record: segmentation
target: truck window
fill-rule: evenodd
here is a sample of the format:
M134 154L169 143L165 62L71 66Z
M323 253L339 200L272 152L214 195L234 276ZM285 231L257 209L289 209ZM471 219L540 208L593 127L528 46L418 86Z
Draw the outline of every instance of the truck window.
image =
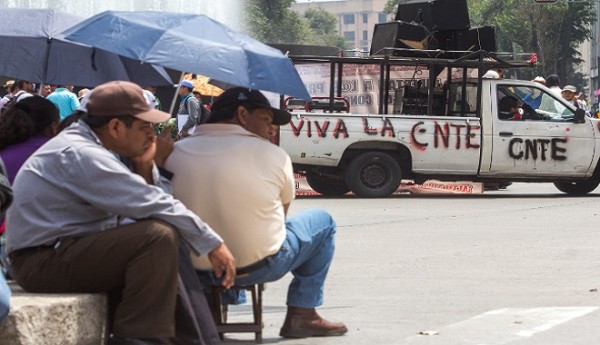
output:
M553 121L569 121L573 119L575 109L567 104L560 96L534 86L510 85L498 85L497 91L498 119L510 121L516 120Z
M466 87L464 101L462 96L463 86L461 82L456 82L451 84L451 85L447 91L448 93L446 107L447 105L447 115L452 116L461 116L461 111L464 107L465 116L470 117L476 117L477 93L477 83L468 82Z

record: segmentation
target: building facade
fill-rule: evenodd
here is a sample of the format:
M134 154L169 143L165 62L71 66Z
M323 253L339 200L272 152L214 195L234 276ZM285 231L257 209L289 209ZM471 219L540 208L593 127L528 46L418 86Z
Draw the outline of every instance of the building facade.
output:
M311 0L304 2L297 2L292 5L292 9L302 15L307 10L311 8L321 8L335 15L338 20L338 31L340 35L344 36L349 47L359 50L368 54L370 47L375 24L388 22L393 20L394 15L383 12L387 0L339 0L321 1Z

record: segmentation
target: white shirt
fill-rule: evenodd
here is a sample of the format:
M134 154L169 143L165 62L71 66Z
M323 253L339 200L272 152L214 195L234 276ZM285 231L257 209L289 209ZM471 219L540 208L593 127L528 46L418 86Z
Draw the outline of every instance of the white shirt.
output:
M291 159L283 149L235 124L203 124L190 136L176 143L175 148L165 164L165 168L175 173L172 180L173 194L214 229L220 235L235 257L239 268L246 266L278 252L286 236L285 217L283 205L291 202L295 196L295 187ZM204 269L211 269L207 257L193 257L195 268Z

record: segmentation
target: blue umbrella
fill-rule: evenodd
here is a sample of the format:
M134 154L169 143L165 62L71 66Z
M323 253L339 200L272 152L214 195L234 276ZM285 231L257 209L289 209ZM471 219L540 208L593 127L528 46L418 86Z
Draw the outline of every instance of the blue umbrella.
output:
M129 80L143 86L158 85L172 85L173 83L163 67L146 64L102 50L64 39L60 32L84 19L83 18L51 9L35 9L3 8L0 12L0 75L4 76L49 84L86 86L92 87L110 80Z
M204 15L163 12L127 12L107 11L96 15L72 27L64 32L66 38L138 60L178 70L205 75L224 82L248 88L271 91L294 96L305 99L310 99L310 95L290 60L279 51L232 29Z

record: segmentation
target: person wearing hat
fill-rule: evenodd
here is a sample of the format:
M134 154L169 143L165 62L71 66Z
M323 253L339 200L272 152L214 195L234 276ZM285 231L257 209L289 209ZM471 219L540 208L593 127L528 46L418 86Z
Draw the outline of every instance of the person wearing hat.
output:
M571 85L566 85L562 90L562 97L577 108L580 108L585 110L585 106L577 99L577 90L575 86Z
M171 174L161 168L172 147L172 141L167 133L157 138L152 125L170 119L170 114L150 108L139 85L123 81L114 81L97 86L87 99L85 113L79 120L48 141L25 162L14 183L14 201L7 218L7 248L15 279L26 291L48 293L96 293L109 292L109 304L115 307L108 344L162 344L176 336L183 340L183 329L189 322L175 322L176 317L197 317L181 308L187 306L182 293L186 283L178 284L187 271L194 275L187 247L197 254L207 254L217 273L223 276L223 286L231 287L235 274L234 258L219 236L203 221L167 191ZM131 161L131 169L122 163L117 155ZM212 323L212 339L219 339ZM200 339L189 339L189 343L201 343ZM195 275L196 288L202 289Z
M6 94L7 94L11 92L11 90L10 90L12 85L13 85L15 81L13 80L9 80L4 84L4 88L6 92Z
M207 109L204 108L200 100L193 95L194 84L189 80L183 80L180 84L178 94L182 97L178 111L178 121L185 121L181 127L180 136L185 137L189 135L189 130L198 125L204 123L210 114Z
M287 294L287 313L279 335L284 337L297 338L316 336L338 336L348 332L345 324L326 321L314 309L322 304L325 279L333 257L336 226L330 214L323 210L313 209L287 216L288 209L295 196L295 183L290 156L283 150L269 141L274 125L287 125L291 119L291 113L273 107L260 91L239 87L227 90L214 101L208 121L193 132L187 139L177 142L165 165L174 174L173 185L174 195L215 229L230 247L238 265L236 281L237 285L250 285L275 281L290 272L294 275ZM211 266L206 256L193 257L195 267L200 271L203 282L216 285L221 279L210 272Z

